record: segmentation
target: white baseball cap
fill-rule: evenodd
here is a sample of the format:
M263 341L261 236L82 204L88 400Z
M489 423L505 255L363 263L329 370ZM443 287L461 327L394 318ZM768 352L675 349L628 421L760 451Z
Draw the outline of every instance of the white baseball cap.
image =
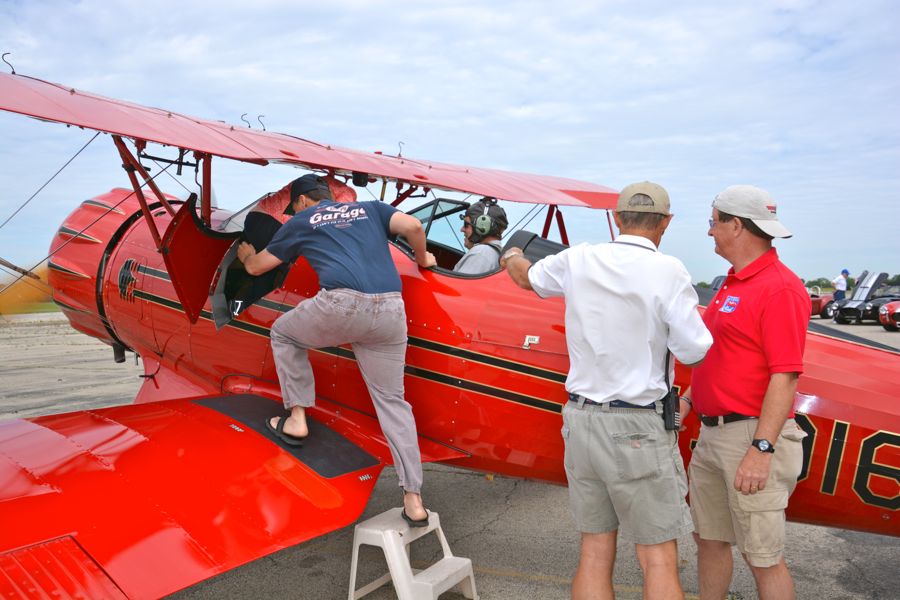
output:
M764 232L776 238L792 238L792 233L777 220L777 204L767 191L752 185L731 185L717 195L711 205L721 212L740 217L748 218Z

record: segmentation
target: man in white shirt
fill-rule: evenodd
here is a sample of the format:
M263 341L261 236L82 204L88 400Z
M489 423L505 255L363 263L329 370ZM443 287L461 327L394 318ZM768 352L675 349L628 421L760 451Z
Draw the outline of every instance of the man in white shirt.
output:
M840 275L835 278L832 282L835 290L833 297L834 301L844 300L848 286L848 278L850 273L848 269L843 269Z
M454 266L453 271L462 274L484 274L496 271L499 267L499 260L502 249L500 242L501 237L508 225L508 220L504 209L498 205L496 200L492 198L484 198L478 202L472 204L461 217L463 221L463 225L460 231L464 234L464 244L468 251Z
M571 400L562 408L566 468L572 512L582 537L580 562L573 581L572 598L614 598L612 579L618 528L621 523L633 539L644 578L644 598L684 598L677 571L677 537L694 530L686 501L687 481L675 431L665 430L660 400L666 396L675 370L668 358L669 351L689 367L700 363L713 341L697 310L698 299L685 266L677 259L660 253L657 248L671 218L668 193L658 184L645 182L628 185L620 194L614 219L621 235L611 244L580 244L531 264L518 247L507 250L500 262L520 287L533 290L541 297L565 296L565 321L570 368L565 385Z

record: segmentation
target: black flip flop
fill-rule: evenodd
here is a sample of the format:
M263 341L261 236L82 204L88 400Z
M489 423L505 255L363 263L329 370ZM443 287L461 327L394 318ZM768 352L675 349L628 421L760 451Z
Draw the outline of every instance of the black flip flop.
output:
M265 418L265 428L279 439L289 446L298 447L302 446L307 436L294 436L283 431L283 430L287 417L283 416L279 416L276 428L271 425L270 418Z
M426 517L422 519L415 520L408 516L404 508L401 514L402 517L410 527L426 527L429 523L429 517L427 509L426 512Z

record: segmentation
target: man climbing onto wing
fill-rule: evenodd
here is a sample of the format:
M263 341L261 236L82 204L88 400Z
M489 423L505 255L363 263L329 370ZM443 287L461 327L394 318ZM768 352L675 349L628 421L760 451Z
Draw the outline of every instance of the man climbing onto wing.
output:
M237 253L249 274L257 275L304 256L318 275L321 288L317 295L304 301L275 321L271 330L271 343L285 406L292 414L266 419L266 427L287 445L300 446L309 433L304 409L315 404L314 376L307 354L307 349L351 344L389 446L404 495L404 519L412 526L427 526L428 515L421 501L422 471L416 427L411 407L404 397L404 367L407 339L405 308L400 292L401 282L389 250L388 236L403 235L409 243L421 268L434 267L436 258L426 250L426 241L421 222L380 201L334 203L325 179L312 174L299 178L292 187L291 204L295 216L282 226L265 249L258 253L251 244L242 243Z

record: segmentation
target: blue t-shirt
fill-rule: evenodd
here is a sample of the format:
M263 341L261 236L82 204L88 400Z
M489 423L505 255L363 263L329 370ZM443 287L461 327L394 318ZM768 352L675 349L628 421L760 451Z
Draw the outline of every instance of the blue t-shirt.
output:
M389 220L398 209L379 201L344 203L322 200L317 205L299 212L280 228L266 248L273 255L287 264L301 255L308 261L318 276L322 290L343 288L371 294L401 291L401 282L389 250Z

